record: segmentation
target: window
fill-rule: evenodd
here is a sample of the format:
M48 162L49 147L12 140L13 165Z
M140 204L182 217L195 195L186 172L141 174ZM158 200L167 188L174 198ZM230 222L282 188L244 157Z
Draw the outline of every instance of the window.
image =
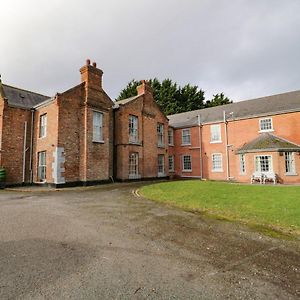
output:
M285 152L285 170L286 174L290 174L291 175L296 174L295 163L294 157L294 153L292 152Z
M273 171L272 166L272 157L269 155L265 155L261 156L256 156L255 159L255 171L258 172L271 172Z
M174 172L174 156L169 156L169 170L170 172Z
M242 154L240 156L239 154L240 162L240 174L245 174L246 170L245 165L245 156L246 155Z
M139 178L138 163L138 153L130 153L129 156L129 179Z
M260 132L262 132L273 131L272 118L263 118L265 119L260 119L259 122L259 126Z
M38 152L38 181L42 182L46 181L46 151L41 151L43 152Z
M162 147L163 145L164 147L164 125L162 123L158 123L157 126L157 130L158 142L158 146Z
M168 145L169 145L173 146L174 144L174 130L171 128L169 128L168 131Z
M134 116L135 115L130 115L129 118L129 142L133 143L137 143L138 141L138 117Z
M164 160L164 155L158 155L158 176L163 176L165 175Z
M44 114L40 116L40 128L39 137L41 138L46 137L47 127L47 114Z
M218 125L212 125L210 126L211 136L211 143L216 143L221 142L221 128L220 124L216 124Z
M223 172L222 161L222 154L220 153L216 153L212 154L212 171L215 172Z
M183 155L182 159L183 167L183 171L192 171L192 159L190 155Z
M93 114L93 142L103 142L103 114L99 112L94 111Z
M191 139L190 128L186 129L182 129L182 145L190 145L191 143Z

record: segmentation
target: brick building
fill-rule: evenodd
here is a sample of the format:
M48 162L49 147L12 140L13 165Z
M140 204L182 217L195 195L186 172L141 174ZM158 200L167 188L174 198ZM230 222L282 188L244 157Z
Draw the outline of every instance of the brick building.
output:
M55 186L99 183L114 180L127 180L164 177L185 177L244 182L274 180L283 183L300 183L300 91L234 103L227 105L173 115L166 118L154 100L150 86L144 80L138 88L136 96L116 102L112 101L102 88L102 71L87 59L87 64L80 69L81 83L66 91L50 97L13 87L0 83L0 163L7 171L7 184L47 183Z
M300 183L300 91L297 91L261 98L238 102L231 104L183 113L169 116L170 134L174 136L169 148L170 161L175 163L170 167L174 170L173 174L182 177L191 177L215 180L229 180L241 182L249 182L253 179L262 182L266 179L273 181L272 177L276 175L276 181L283 183Z
M120 180L167 176L167 145L166 141L168 125L168 121L154 101L151 91L146 82L138 88L139 93L137 97L120 102L117 108L102 87L102 78L103 72L88 60L86 65L80 69L81 77L80 84L62 93L58 93L53 98L13 87L0 83L0 121L1 141L0 163L7 171L7 184L45 183L57 186L62 185L92 184L112 180L113 177ZM159 136L162 144L158 145L158 138L150 132L155 131L160 127L163 134ZM151 138L145 139L149 134Z

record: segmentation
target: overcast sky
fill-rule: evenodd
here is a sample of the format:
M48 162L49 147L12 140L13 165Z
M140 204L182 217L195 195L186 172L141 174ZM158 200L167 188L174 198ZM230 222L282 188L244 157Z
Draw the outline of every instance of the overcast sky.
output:
M205 90L207 100L214 94L222 92L235 101L300 89L300 0L86 0L82 1L68 0L11 0L7 1L1 0L0 59L0 72L4 83L39 92L50 96L63 91L79 83L80 79L79 68L85 63L86 57L96 62L104 72L104 88L111 98L116 98L121 90L131 79L170 78L182 85L189 83L196 85Z

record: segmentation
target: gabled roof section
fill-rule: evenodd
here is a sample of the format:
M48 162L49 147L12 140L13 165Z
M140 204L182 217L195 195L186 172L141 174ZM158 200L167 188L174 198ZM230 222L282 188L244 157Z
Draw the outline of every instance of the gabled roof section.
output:
M26 109L30 109L39 104L50 98L50 97L33 92L26 90L14 87L8 85L2 84L4 94L8 101L8 105Z
M230 104L192 111L168 116L170 121L170 125L176 128L192 126L196 126L198 123L197 116L200 115L201 123L203 124L223 121L223 112L226 111L227 120L242 119L253 117L257 117L293 111L300 111L300 91L294 91L281 94L258 98L255 99L237 102Z
M256 138L250 142L244 145L239 149L237 151L238 154L249 153L267 151L273 151L280 152L285 151L300 152L300 146L289 141L269 133L263 133Z
M143 95L137 95L129 98L128 98L120 100L114 102L115 104L114 103L114 108L118 108L120 104L123 105L128 103L132 101L133 101Z

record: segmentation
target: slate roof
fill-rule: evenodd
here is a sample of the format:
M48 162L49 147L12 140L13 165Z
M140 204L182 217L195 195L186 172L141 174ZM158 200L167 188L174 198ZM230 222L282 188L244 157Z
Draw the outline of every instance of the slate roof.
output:
M277 152L286 151L293 151L300 152L300 146L289 141L276 136L269 133L263 133L253 140L251 142L247 143L237 150L237 153L240 154L252 152L273 151L279 151Z
M16 106L22 108L29 109L43 102L48 99L50 99L50 97L33 92L26 90L14 87L8 85L2 84L3 91L5 96L8 100L8 104L12 106Z
M275 114L292 111L300 111L300 90L291 92L275 95L243 101L237 102L231 104L209 108L171 115L168 116L170 125L176 128L192 126L196 126L198 123L197 116L200 115L202 125L203 124L208 123L219 122L223 121L223 111L225 111L227 120L248 118L249 117L256 117Z
M115 100L115 104L114 107L117 108L118 108L121 103L123 105L130 102L140 97L142 95L137 95L129 98L128 98L116 101Z

